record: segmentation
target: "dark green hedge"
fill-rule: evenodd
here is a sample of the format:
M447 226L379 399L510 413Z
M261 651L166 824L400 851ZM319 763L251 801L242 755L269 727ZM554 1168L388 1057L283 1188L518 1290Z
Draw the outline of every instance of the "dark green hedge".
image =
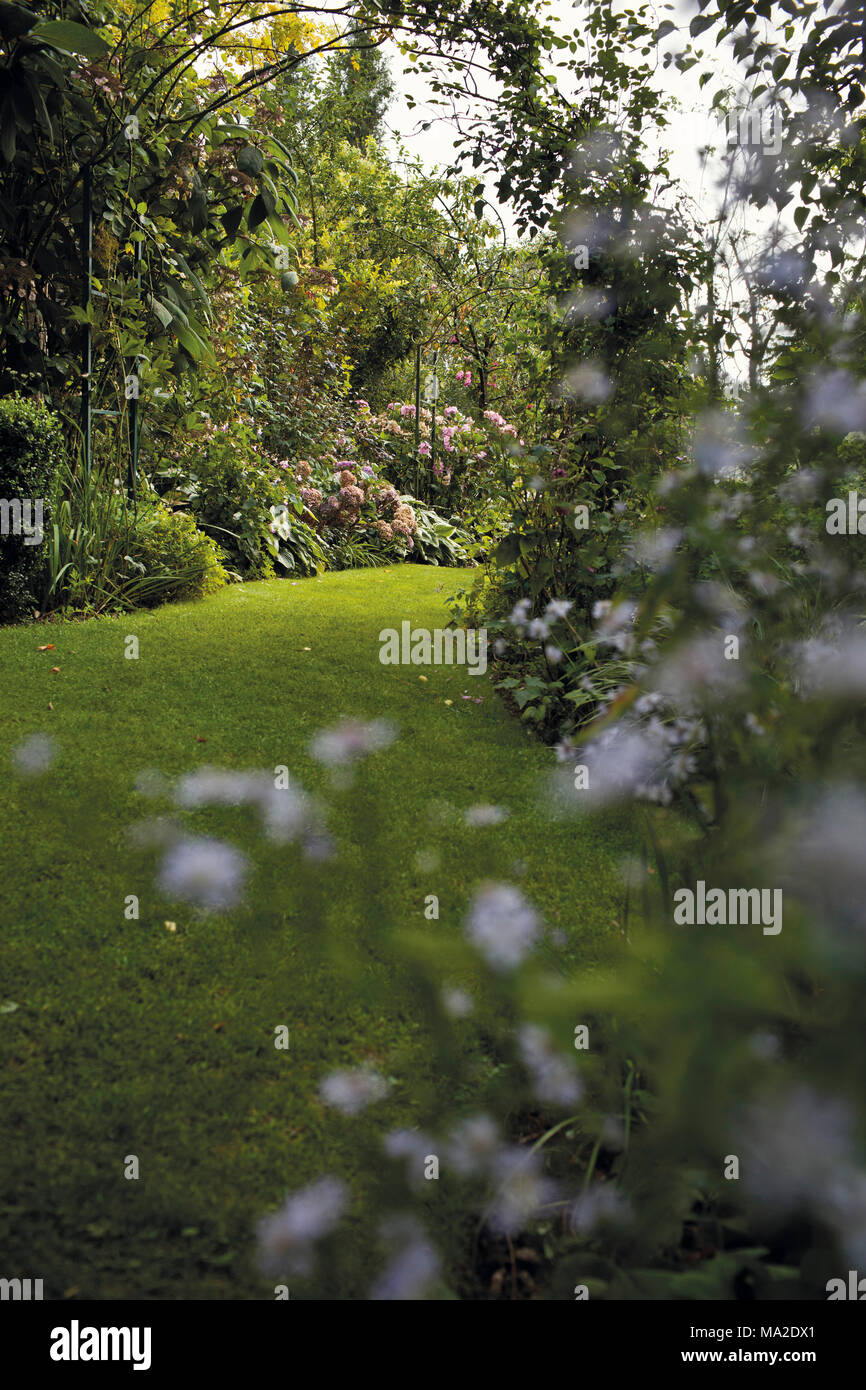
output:
M61 460L64 443L59 421L45 406L35 401L13 397L0 400L0 621L12 621L30 616L40 605L44 585L49 528L51 483ZM38 504L42 502L42 539L37 540Z

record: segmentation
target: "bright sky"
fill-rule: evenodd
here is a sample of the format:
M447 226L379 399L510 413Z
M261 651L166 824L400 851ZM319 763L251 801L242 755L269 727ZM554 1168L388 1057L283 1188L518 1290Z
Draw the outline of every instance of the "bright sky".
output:
M679 109L671 112L669 125L658 142L651 131L648 148L653 149L660 143L670 151L670 171L707 214L716 207L718 197L714 185L719 173L718 163L703 170L699 150L708 144L722 150L725 138L724 130L709 109L716 83L710 83L701 91L698 78L705 65L700 64L683 75L674 67L664 69L659 62L655 81L659 90L676 100ZM389 113L389 125L410 151L421 158L427 167L449 164L453 156L453 132L447 123L438 123L426 132L418 132L418 124L426 117L440 114L441 109L423 104L423 98L430 90L393 47L389 52L400 95ZM675 33L662 40L662 50L674 51L686 42L689 20L698 10L689 0L675 0L670 6L660 5L653 11L659 23L667 17L680 25L682 35ZM558 30L569 35L580 25L584 4L573 5L567 0L553 0L549 11ZM712 57L711 64L719 79L737 89L737 68L729 52L714 48L714 41L705 34L701 38ZM402 92L410 86L420 105L410 112ZM511 222L507 209L502 210L507 224ZM489 196L496 201L491 184Z

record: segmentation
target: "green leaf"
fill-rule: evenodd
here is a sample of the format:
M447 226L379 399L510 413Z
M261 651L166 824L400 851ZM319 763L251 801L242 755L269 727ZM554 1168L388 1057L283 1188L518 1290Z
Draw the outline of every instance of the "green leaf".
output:
M238 153L237 166L239 170L253 177L257 177L262 171L264 161L261 152L253 146L248 145Z
M515 563L520 555L520 538L515 534L510 534L503 538L498 545L494 554L495 562L501 567Z
M14 39L31 30L37 21L37 16L23 6L3 0L0 4L0 36L4 39Z
M222 216L221 220L226 233L227 238L231 241L236 237L243 215L243 207L239 206L229 210Z
M172 321L172 313L157 299L153 295L150 298L150 306L163 328L168 328Z
M269 214L269 210L262 194L260 193L255 197L249 210L247 221L249 229L252 231L268 218Z
M7 163L11 164L14 159L16 150L16 123L10 106L5 106L2 115L2 126L0 126L0 152Z
M31 31L32 38L49 46L73 54L79 54L91 58L100 57L110 51L110 45L94 31L78 23L63 20L41 21Z

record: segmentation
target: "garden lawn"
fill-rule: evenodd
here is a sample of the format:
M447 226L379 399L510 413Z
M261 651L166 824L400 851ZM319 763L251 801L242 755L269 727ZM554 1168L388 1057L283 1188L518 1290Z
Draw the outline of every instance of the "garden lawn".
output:
M6 766L2 812L3 917L0 1046L3 1128L0 1189L0 1275L44 1278L46 1299L274 1298L274 1282L255 1266L255 1222L294 1189L327 1172L345 1177L363 1213L382 1130L425 1123L440 1101L418 984L393 960L378 926L459 938L470 892L485 875L517 883L567 941L557 968L593 969L620 939L617 859L632 847L623 826L548 819L541 811L537 785L553 758L507 711L488 680L461 669L380 665L378 633L405 620L430 629L448 624L447 597L464 577L460 572L405 566L230 587L202 602L92 621L36 624L0 631L0 755ZM248 907L210 918L158 896L152 863L127 839L130 826L169 806L134 790L140 772L154 768L171 778L206 764L237 769L287 767L306 787L328 799L336 859L310 866L292 845L261 863ZM327 771L307 752L311 735L342 717L393 719L400 732L395 744L367 760L350 786L333 791ZM389 1097L352 1120L322 1105L316 1090L329 1071L371 1060L392 1079ZM260 838L245 811L192 812L189 826L230 838L255 855ZM59 747L55 765L43 776L23 778L12 769L10 750L33 733L49 733ZM365 1297L371 1265L359 1237L354 1263L333 1297ZM468 828L461 813L479 802L507 807L510 817L499 827ZM434 1222L456 1233L466 1219L438 1183ZM475 1040L467 1045L465 1107L485 1064ZM318 885L320 919L304 895L307 881ZM424 918L428 894L439 897L439 920ZM273 1045L278 1026L289 1028L289 1050ZM138 659L127 659L131 635L139 639Z

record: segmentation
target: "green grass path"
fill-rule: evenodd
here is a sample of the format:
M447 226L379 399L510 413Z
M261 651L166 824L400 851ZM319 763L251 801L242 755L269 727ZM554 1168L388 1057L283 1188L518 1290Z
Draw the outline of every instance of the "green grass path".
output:
M590 970L617 937L617 857L629 848L626 830L547 820L539 811L536 783L552 758L507 712L487 677L470 677L464 668L385 667L379 663L379 631L405 620L431 629L448 623L447 599L464 577L458 572L406 566L331 574L318 581L275 581L230 587L204 602L88 622L35 625L0 631L0 754L6 769L0 824L3 886L0 1075L4 1135L0 1160L0 1276L43 1277L46 1298L269 1298L274 1286L254 1268L254 1223L288 1192L327 1171L344 1175L363 1200L371 1143L383 1129L422 1124L437 1087L415 993L375 936L378 914L404 928L457 937L471 890L485 875L513 881L567 937L570 966ZM252 909L206 919L156 896L152 872L128 845L126 830L152 810L133 785L144 768L173 777L207 763L236 769L287 767L307 788L328 796L339 858L314 868L331 931L356 963L354 979L317 946L303 901L269 921ZM325 771L307 753L311 735L342 717L390 717L400 729L397 742L368 761L351 787L332 796ZM389 1098L353 1121L325 1108L316 1095L324 1074L371 1058L394 1079ZM8 754L21 740L39 731L55 737L60 753L50 773L25 780L13 773ZM262 870L253 895L259 905L311 873L291 846ZM194 824L253 850L256 836L237 811L205 811ZM511 814L502 826L468 830L461 813L478 802L505 806ZM356 1278L338 1295L364 1297L365 1258L359 1249ZM426 894L439 896L440 920L423 918ZM290 1028L289 1052L274 1049L274 1027ZM126 920L123 902L132 893L140 900L139 920ZM123 1177L131 1153L141 1161L138 1181ZM139 659L124 658L129 635L139 638Z

